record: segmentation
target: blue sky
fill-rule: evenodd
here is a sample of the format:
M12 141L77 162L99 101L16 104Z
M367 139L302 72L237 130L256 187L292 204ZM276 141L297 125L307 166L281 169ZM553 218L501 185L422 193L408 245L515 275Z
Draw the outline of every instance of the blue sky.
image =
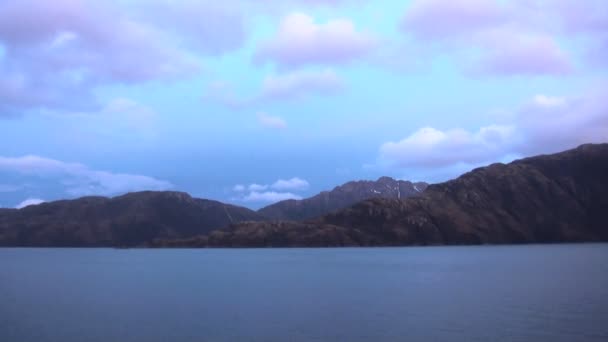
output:
M452 0L376 1L359 0L223 1L164 1L4 0L0 8L0 206L13 207L26 203L91 195L111 196L135 190L178 190L204 197L256 208L280 199L305 197L352 179L373 179L386 175L407 180L444 181L477 166L534 154L555 152L589 142L608 141L608 95L606 77L608 54L608 7L604 1L537 0L533 1Z

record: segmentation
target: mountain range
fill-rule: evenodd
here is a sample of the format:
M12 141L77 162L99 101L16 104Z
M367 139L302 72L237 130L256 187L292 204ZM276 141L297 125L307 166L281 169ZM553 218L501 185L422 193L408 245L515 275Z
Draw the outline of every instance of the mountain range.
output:
M215 201L193 198L188 194L180 192L161 192L143 191L112 198L100 197L86 197L78 199L57 201L28 206L19 210L13 209L0 212L0 245L7 246L138 246L155 239L163 239L180 238L208 233L212 231L240 221L255 221L265 219L260 215L249 209L230 205Z
M555 154L527 158L507 164L499 163L476 169L448 182L431 185L419 196L403 199L372 198L349 207L305 222L247 222L235 224L207 235L184 240L156 241L158 246L264 247L325 246L393 246L416 245L548 243L596 241L608 241L608 144L583 145L575 149Z
M383 177L375 181L362 181L350 182L307 199L282 201L256 212L247 208L226 204L216 201L194 198L183 192L159 192L147 191L131 193L113 198L99 197L85 197L77 199L56 201L33 205L20 209L0 209L0 246L140 246L155 240L181 239L209 233L232 224L244 221L267 221L279 219L297 220L319 216L369 198L383 197L388 198L403 198L417 194L426 188L426 183L412 183Z
M0 246L51 246L262 247L323 246L391 246L416 245L538 243L593 241L608 241L608 144L588 144L565 152L522 159L508 164L495 164L473 170L451 181L431 185L393 180L385 176L375 181L350 182L307 199L282 201L256 211L215 201L194 198L182 192L138 192L112 198L94 197L58 201L29 206L22 209L0 209Z

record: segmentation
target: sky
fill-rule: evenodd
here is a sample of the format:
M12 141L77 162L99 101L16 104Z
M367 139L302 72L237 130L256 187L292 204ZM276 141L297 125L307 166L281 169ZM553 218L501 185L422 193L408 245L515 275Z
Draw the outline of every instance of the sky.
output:
M112 196L139 190L175 190L256 209L286 198L303 198L348 181L389 176L403 180L437 182L448 180L476 167L532 155L557 152L586 143L608 142L608 2L603 0L408 0L277 0L173 1L151 0L0 0L0 207L20 207L45 201L93 195Z

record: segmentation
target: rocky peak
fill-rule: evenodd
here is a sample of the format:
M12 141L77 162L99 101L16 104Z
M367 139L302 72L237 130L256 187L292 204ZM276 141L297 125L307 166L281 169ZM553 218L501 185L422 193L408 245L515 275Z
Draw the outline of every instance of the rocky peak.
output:
M396 180L392 178L384 176L375 181L365 180L351 181L336 187L330 191L325 191L307 199L299 200L288 200L279 202L261 209L257 212L272 219L300 220L313 218L326 214L335 210L342 209L360 201L372 198L385 198L404 199L409 197L418 195L426 189L427 183L420 182L415 184L408 181Z

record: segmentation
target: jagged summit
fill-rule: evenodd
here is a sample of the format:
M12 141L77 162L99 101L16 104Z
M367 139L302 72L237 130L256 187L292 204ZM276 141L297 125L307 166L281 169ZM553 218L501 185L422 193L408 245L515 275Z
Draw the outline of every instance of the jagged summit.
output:
M324 191L312 197L301 200L287 200L276 203L263 208L258 211L261 214L272 219L291 220L301 220L308 219L320 216L336 210L345 208L356 203L367 199L380 197L385 198L404 199L412 196L419 195L429 185L423 182L414 183L407 181L396 180L392 178L384 176L375 181L361 180L348 182L336 187L330 191Z

